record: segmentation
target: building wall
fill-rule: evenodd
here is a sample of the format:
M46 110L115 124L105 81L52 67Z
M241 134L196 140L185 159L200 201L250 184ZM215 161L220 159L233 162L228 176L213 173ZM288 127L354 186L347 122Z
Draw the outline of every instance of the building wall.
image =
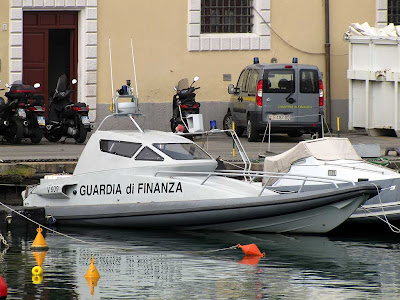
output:
M0 2L0 42L1 40L0 47L0 80L2 80L2 83L0 83L0 88L4 88L4 83L8 83L9 58L9 54L8 50L9 46L9 0L4 0ZM3 24L6 24L8 30L3 30ZM2 96L4 95L4 91L0 91L0 95Z
M99 21L98 40L98 103L105 104L111 102L111 92L109 50L109 38L111 38L114 82L114 91L129 79L133 80L133 72L130 42L131 36L133 39L139 95L142 107L151 113L152 109L146 109L156 103L167 103L162 114L157 110L158 120L169 120L171 99L174 92L173 87L183 77L193 78L196 74L201 78L196 85L201 86L197 98L203 105L205 124L212 118L222 121L228 99L227 85L231 83L235 84L242 68L252 62L254 56L260 57L260 62L270 62L273 57L282 63L291 61L293 57L298 57L300 63L317 65L325 76L325 0L269 0L270 14L271 41L270 50L208 51L188 51L188 12L194 0L184 1L180 0L158 1L156 5L150 5L146 2L135 0L127 2L122 0L114 1L98 1L98 17ZM332 121L339 115L345 128L347 123L347 106L348 92L346 75L348 60L348 44L343 39L343 34L352 22L375 24L376 7L375 0L330 0L331 78ZM223 74L231 74L231 81L223 81ZM209 119L206 114L207 111L214 114ZM103 105L103 113L108 109L108 105Z

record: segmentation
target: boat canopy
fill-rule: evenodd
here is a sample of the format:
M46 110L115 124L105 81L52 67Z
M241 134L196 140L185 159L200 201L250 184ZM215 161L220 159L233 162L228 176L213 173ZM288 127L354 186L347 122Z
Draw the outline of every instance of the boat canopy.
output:
M358 154L350 142L347 138L335 138L330 137L319 139L299 142L296 146L281 154L265 158L264 165L264 172L274 172L285 173L289 171L291 164L300 159L309 157L313 157L319 160L331 161L334 160L354 160L361 161L362 159Z

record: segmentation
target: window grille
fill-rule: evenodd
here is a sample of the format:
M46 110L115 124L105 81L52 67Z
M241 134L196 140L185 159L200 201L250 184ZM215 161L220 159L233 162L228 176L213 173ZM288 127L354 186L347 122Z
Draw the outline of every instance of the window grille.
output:
M253 8L252 4L253 0L201 0L201 33L251 33L253 25Z
M394 23L394 25L400 25L400 1L398 0L388 0L388 11L387 9L388 17L388 23Z

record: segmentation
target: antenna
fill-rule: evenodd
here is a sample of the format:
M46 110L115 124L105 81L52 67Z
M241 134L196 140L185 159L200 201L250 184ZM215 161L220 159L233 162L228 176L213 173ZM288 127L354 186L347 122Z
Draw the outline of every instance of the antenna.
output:
M137 83L136 73L135 64L134 54L133 45L133 40L131 36L131 50L132 54L133 68L135 84L136 94L137 99L139 99Z
M113 107L112 111L114 111L114 94L113 77L113 72L112 63L111 46L111 40L109 37L109 49L110 63L111 79L112 98L112 105Z

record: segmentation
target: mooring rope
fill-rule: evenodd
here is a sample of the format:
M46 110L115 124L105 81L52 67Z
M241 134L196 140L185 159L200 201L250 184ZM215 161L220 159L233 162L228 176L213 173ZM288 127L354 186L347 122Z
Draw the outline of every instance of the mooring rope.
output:
M120 250L126 252L131 251L135 251L131 249L126 249L118 247L110 246L111 245L104 246L100 245L80 239L71 236L50 228L31 219L23 214L1 202L0 201L0 205L24 218L33 223L49 231L62 236L73 240L81 243L85 244L102 248L107 247L107 249L111 249ZM103 251L105 250L100 250Z
M370 183L373 184L375 186L378 192L378 198L381 206L381 210L383 215L383 218L377 215L375 215L375 217L387 224L391 231L395 233L400 233L400 229L394 225L390 223L388 219L387 218L380 195L380 191L378 186L374 183ZM362 205L360 207L366 211L370 213L374 213L372 211ZM381 189L382 190L390 189L393 187L387 187L389 188Z
M60 232L43 225L38 222L37 222L22 214L16 210L4 204L4 203L0 202L0 205L24 218L33 223L41 227L54 233L73 240L81 243L102 248L108 248L106 249L100 249L98 250L103 252L107 250L108 253L110 249L113 249L125 252L133 252L138 251L132 249L116 247L107 245L108 246L99 245L92 242L88 242L71 236ZM230 247L212 250L200 251L175 251L173 252L190 253L208 253L222 251L226 250L237 249L239 245L235 245ZM6 250L9 247L7 242L0 233L0 239L6 246Z

